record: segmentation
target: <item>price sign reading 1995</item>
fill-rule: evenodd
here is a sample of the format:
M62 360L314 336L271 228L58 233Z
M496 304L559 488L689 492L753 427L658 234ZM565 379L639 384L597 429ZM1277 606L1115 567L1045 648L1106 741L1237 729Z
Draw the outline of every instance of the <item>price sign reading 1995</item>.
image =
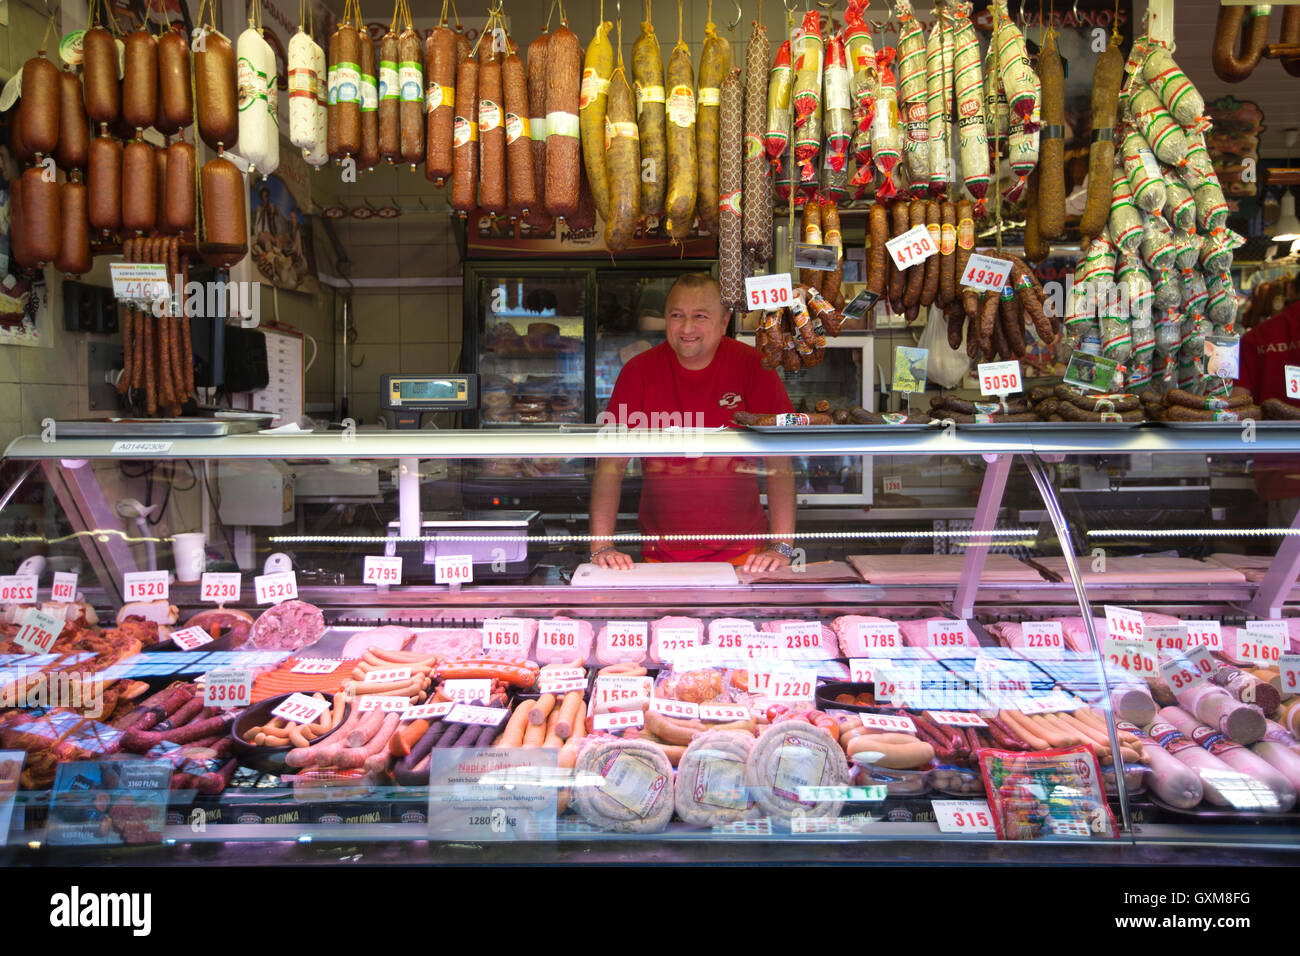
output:
M960 279L960 285L978 290L1001 292L1006 285L1011 268L1009 261L975 253L967 260L966 269Z
M200 596L201 601L221 604L238 602L241 594L241 575L237 572L204 572L201 579Z
M396 585L401 584L402 568L402 558L398 556L367 555L364 560L363 573L363 583L381 586Z
M472 555L457 555L455 556L440 556L435 559L435 584L464 584L473 582L473 564Z
M1014 359L1009 361L982 363L978 365L977 372L981 394L986 396L993 395L1001 395L1023 391L1023 385L1020 362Z
M254 578L256 602L260 604L277 604L287 600L296 599L298 595L296 584L296 573L292 571L286 571L257 576Z
M790 306L792 298L792 285L790 273L780 273L761 276L746 277L745 281L747 302L749 310L759 310L772 311Z
M922 262L938 252L927 227L922 225L914 227L886 242L886 247L897 268L902 270Z
M167 600L169 593L169 576L167 571L152 571L148 572L128 572L123 575L124 597L125 601L144 601Z
M968 630L963 620L932 620L927 622L927 645L934 647L959 647L968 645ZM972 645L975 641L969 641Z

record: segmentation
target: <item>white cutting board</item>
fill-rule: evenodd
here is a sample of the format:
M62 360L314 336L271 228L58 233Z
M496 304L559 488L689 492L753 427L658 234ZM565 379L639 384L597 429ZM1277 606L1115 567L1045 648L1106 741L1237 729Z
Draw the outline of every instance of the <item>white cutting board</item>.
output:
M662 563L638 563L630 570L607 569L588 563L580 564L571 579L571 586L588 587L733 587L740 585L734 566L724 562L666 562Z

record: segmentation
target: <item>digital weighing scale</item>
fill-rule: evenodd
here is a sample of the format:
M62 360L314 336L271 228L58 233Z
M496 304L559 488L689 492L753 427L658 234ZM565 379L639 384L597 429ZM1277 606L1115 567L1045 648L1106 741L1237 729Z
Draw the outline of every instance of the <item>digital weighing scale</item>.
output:
M479 406L478 374L386 374L381 376L379 395L381 408L393 413L396 429L419 429L423 413L476 410Z

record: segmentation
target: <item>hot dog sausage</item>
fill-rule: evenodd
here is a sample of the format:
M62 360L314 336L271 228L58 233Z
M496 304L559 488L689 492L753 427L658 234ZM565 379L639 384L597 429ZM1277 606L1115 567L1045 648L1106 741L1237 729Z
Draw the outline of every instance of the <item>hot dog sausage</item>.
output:
M236 69L234 50L228 38L214 30L206 30L196 43L193 66L195 77L195 105L200 136L211 149L233 148L237 144L238 126Z
M357 156L359 168L372 170L380 158L379 139L379 105L375 58L375 45L368 31L363 30L359 35L359 66L361 83L360 122L360 144Z
M153 230L156 200L157 180L153 146L137 139L124 146L122 166L122 226L126 231L145 233Z
M59 253L61 236L59 190L57 181L46 177L41 167L31 167L23 173L20 181L22 190L22 224L26 233L25 246L26 254L35 265L43 265L56 259Z
M547 136L546 97L548 70L547 63L550 34L543 32L529 45L527 62L528 98L531 114L529 128L531 143L536 201L528 216L528 225L537 231L546 231L551 227L553 220L548 210L545 192L547 179Z
M526 215L537 203L534 175L532 144L529 127L528 81L524 64L517 54L511 52L501 65L505 112L508 196L508 208L513 219Z
M22 138L26 148L39 156L52 154L57 146L60 128L60 111L61 99L59 69L50 61L41 55L26 60L22 70L22 95L18 105L21 113Z
M120 98L121 94L116 45L111 34L101 27L95 27L86 31L83 37L83 79L85 110L91 121L97 124L110 124L116 121L120 113Z
M477 122L478 96L477 92L479 64L470 56L460 62L457 73L453 138L453 170L451 204L452 208L463 213L471 212L477 205L479 156Z
M59 112L60 128L57 146L54 153L57 165L63 170L84 169L88 159L89 137L89 127L82 97L82 85L77 76L70 72L61 72L59 76L60 86L60 105Z
M90 145L87 174L87 185L89 196L89 221L92 228L109 232L115 231L121 227L122 181L123 150L120 143L109 136L101 136L94 139Z
M122 117L128 125L140 131L153 125L156 119L158 95L157 46L153 35L144 30L135 30L125 37L125 49L122 101Z
M178 139L169 145L166 151L166 197L164 218L166 230L172 232L192 233L195 225L195 199L196 153L194 145Z
M167 30L157 40L157 64L158 86L157 114L154 124L156 129L165 135L171 135L190 125L192 121L193 103L191 84L189 50L185 37L174 30Z
M429 34L425 44L426 110L426 134L425 175L428 180L441 187L452 174L453 123L455 114L456 40L454 32L448 26L440 25Z
M399 107L401 155L403 161L411 164L413 168L425 159L425 95L423 71L423 44L419 34L413 29L407 29L400 34L398 40L400 99Z
M581 162L578 113L583 53L576 35L562 23L547 43L547 73L546 96L547 135L545 203L549 215L562 218L572 217L577 211L580 188L579 166Z
M480 190L479 205L486 212L499 215L506 210L505 132L504 123L502 69L499 63L492 59L485 63L480 62L478 86L478 116L480 147Z
M208 161L201 171L204 234L198 244L199 251L205 262L215 268L224 268L238 263L247 252L246 190L243 176L229 160L219 157Z
M90 252L87 196L85 183L70 179L59 187L61 234L59 252L54 261L56 268L67 275L79 276L89 272L93 265L93 259Z

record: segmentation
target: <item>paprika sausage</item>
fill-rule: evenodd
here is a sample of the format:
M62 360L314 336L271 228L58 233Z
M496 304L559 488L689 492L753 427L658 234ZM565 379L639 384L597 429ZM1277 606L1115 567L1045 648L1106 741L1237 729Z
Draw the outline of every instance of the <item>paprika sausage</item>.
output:
M177 140L168 146L166 152L166 177L165 182L166 198L164 206L164 223L159 227L169 232L193 233L195 225L195 198L196 152L193 145L183 140Z
M117 231L121 225L123 151L120 142L108 136L99 136L92 141L89 150L87 174L87 185L89 196L89 207L88 218L92 228L106 232Z
M157 180L153 146L137 139L124 146L122 165L122 228L127 231L144 233L153 230L155 212Z
M86 185L79 181L69 180L59 187L61 237L58 254L54 260L55 267L67 275L79 276L89 272L93 265L89 241L89 230Z
M896 314L903 314L903 299L906 282L904 273L897 269L892 258L885 249L889 268L888 297L891 310ZM892 208L892 238L900 236L909 229L909 208L906 202L898 201Z
M425 93L423 75L423 44L419 34L413 29L406 29L398 37L400 99L399 107L401 159L414 167L425 159Z
M480 191L479 204L483 211L494 215L504 213L506 206L505 131L503 102L502 67L493 57L484 62L480 59L478 85L478 126L480 153Z
M84 169L88 159L89 137L89 127L82 96L82 84L74 73L64 71L59 74L60 105L59 110L60 129L58 143L54 153L57 165L63 170Z
M1060 239L1064 232L1065 201L1064 152L1065 97L1063 64L1057 48L1054 31L1048 31L1038 62L1038 72L1042 89L1041 112L1043 126L1040 144L1040 155L1037 197L1039 234L1044 240Z
M532 144L529 127L530 117L527 74L523 62L516 53L509 53L501 65L506 129L506 157L508 192L508 208L512 217L517 218L526 215L537 204L534 174ZM634 168L632 175L637 176Z
M534 229L543 232L551 228L554 220L547 210L545 191L547 176L546 170L547 148L546 94L548 74L547 65L549 34L544 32L529 45L527 65L528 99L531 114L529 128L533 161L534 185L536 201L528 216L528 225Z
M116 44L111 34L100 26L86 31L83 37L83 79L85 110L91 121L97 124L111 124L119 118L121 94Z
M470 56L459 62L457 73L453 138L453 166L451 207L462 213L468 213L477 206L479 156L477 122L479 63Z
M441 187L452 174L452 156L456 69L457 65L455 33L445 25L440 25L431 32L425 43L426 116L425 178Z
M1225 82L1236 83L1244 80L1253 72L1261 57L1268 40L1269 14L1267 5L1260 11L1253 7L1220 5L1212 47L1212 67L1216 75ZM1239 34L1243 20L1247 13L1251 15L1243 48L1237 52Z
M923 264L923 276L921 296L919 302L922 307L928 307L934 303L938 295L940 276L942 266L941 243L941 203L931 200L926 202L925 212L927 228L931 235L934 248L940 251L929 257Z
M582 161L580 154L578 110L583 58L583 52L577 36L563 23L547 42L547 72L545 105L547 121L545 202L548 214L561 218L573 217L577 212L580 188L579 167Z
M390 29L380 40L378 126L379 150L381 157L391 163L395 163L401 156L401 95L398 66L399 35ZM331 130L334 130L336 109L331 105ZM336 60L336 53L332 46L330 56L331 63ZM331 44L336 43L332 37Z
M604 166L608 179L609 214L606 220L605 239L611 253L625 250L633 236L640 211L639 139L633 94L624 71L621 66L614 70L609 89L607 107L608 136Z
M195 105L199 134L208 147L218 151L236 146L238 136L238 120L235 54L230 41L216 30L206 30L196 47L193 66L195 77Z
M726 37L718 36L711 22L706 27L706 36L700 61L696 127L698 178L696 208L702 232L717 236L719 221L719 135L720 85L731 69L730 45Z
M243 176L231 162L222 156L207 161L201 172L204 233L198 244L199 253L207 264L215 268L229 267L240 261L247 252L247 222L245 208L246 190Z
M674 241L682 241L690 232L695 218L698 186L697 145L695 130L696 118L694 92L694 76L689 48L684 42L678 42L670 55L667 71L666 138L668 187L665 201L666 231Z
M344 157L339 147L340 119L340 110L338 99L339 30L335 30L328 40L327 91L327 114L326 147L328 157L337 161ZM394 159L400 148L394 150Z
M357 157L358 165L363 169L372 170L380 158L378 120L378 93L375 75L376 71L374 43L368 32L363 30L359 36L359 67L361 79L360 128L360 145Z
M1087 239L1096 238L1108 222L1112 200L1112 175L1115 143L1114 139L1120 88L1124 75L1124 59L1113 40L1099 59L1093 76L1092 99L1092 136L1089 152L1089 173L1086 205L1079 224L1080 234Z
M52 154L57 146L60 130L60 111L61 99L59 69L43 55L27 59L22 70L22 95L18 105L21 115L22 137L26 149L40 156Z
M135 30L125 37L125 51L122 102L122 115L128 125L139 131L152 126L157 118L158 90L157 44L152 34L144 30Z
M157 130L165 135L173 135L192 123L193 103L191 85L189 50L185 37L180 33L169 29L160 36L157 42L158 108L154 125Z
M45 177L42 167L31 167L23 173L20 181L23 192L23 224L26 234L25 244L27 253L33 263L38 266L55 260L59 253L61 236L60 217L60 199L57 181Z
M888 208L882 203L877 202L872 205L868 214L868 231L869 244L866 250L867 268L866 289L878 298L885 294L886 270L888 259L886 245L889 235Z
M908 266L906 270L906 284L902 300L905 308L909 308L920 304L926 271L926 263L914 264ZM913 200L909 207L909 229L925 225L927 213L926 204L924 200Z
M338 151L343 156L349 157L356 156L360 150L360 101L361 97L360 62L360 40L356 27L345 23L338 29L338 62L336 68L336 100L338 124Z

